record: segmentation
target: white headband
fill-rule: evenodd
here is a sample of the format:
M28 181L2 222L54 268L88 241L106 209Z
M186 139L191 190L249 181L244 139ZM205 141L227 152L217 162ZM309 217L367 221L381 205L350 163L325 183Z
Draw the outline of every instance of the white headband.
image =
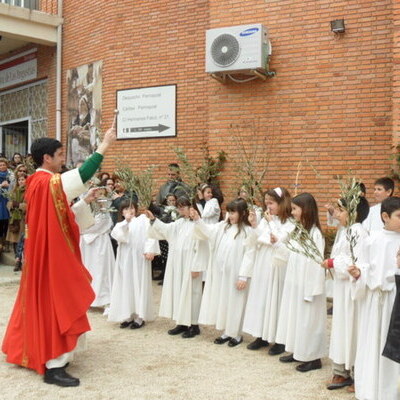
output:
M282 197L282 189L279 187L273 189L279 197Z

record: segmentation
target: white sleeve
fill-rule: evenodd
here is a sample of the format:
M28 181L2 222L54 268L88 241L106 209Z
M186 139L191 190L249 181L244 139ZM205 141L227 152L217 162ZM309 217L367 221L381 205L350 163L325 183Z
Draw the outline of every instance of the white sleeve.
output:
M148 230L148 237L153 239L164 240L170 241L173 235L173 233L175 229L175 224L180 222L173 222L168 224L164 223L158 219L155 219L153 223L150 226Z
M144 253L152 253L158 255L160 255L161 254L159 245L159 241L155 239L149 238L147 238L146 243L145 241Z
M62 186L67 198L68 202L71 202L75 198L87 191L87 187L82 181L78 168L74 169L66 172L61 175Z
M129 239L129 226L128 221L124 220L121 222L117 223L111 232L111 236L118 242L121 243L128 243Z
M74 204L71 208L75 216L76 221L81 231L86 229L93 225L95 221L93 216L89 205L83 200L80 200Z
M220 208L217 199L213 198L208 201L207 201L203 210L201 214L202 218L210 218L221 215L220 214Z

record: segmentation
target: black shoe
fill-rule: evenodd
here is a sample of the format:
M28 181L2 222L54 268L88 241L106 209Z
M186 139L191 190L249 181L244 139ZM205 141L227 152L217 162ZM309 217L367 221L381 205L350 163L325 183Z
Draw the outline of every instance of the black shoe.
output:
M285 345L276 343L269 349L268 354L272 356L281 354L285 352Z
M22 269L22 262L18 260L18 261L15 262L15 266L13 270L14 272L21 271Z
M162 280L158 282L159 287L160 286L163 286L163 280Z
M312 370L321 369L322 367L321 360L319 359L308 362L306 362L301 364L296 367L296 370L300 372L307 372Z
M334 375L331 382L327 387L328 390L334 390L342 388L347 386L351 386L354 382L352 378L350 377L346 378L342 376L336 375Z
M145 321L141 321L143 322L141 323L140 324L134 321L130 324L130 329L137 329L141 328L145 325Z
M328 309L327 310L327 315L332 315L333 313L333 306Z
M256 338L254 341L247 345L247 349L252 350L257 350L263 347L268 347L269 345L268 341L264 340L261 339L263 338Z
M125 321L120 324L120 328L123 329L127 328L134 322L132 321Z
M181 333L186 332L189 328L189 327L182 325L177 325L176 327L170 330L168 330L168 334L171 335L177 335Z
M58 386L65 387L72 387L79 386L80 382L78 378L74 378L65 371L64 367L60 368L53 368L45 370L44 378L44 382L50 384L54 384Z
M187 331L183 332L182 337L185 338L191 338L195 337L195 336L200 334L200 330L198 325L191 325Z
M279 361L285 363L289 363L297 361L297 360L294 359L293 354L288 354L290 355L282 356L279 358Z
M230 347L234 347L240 344L240 342L241 344L243 340L242 336L238 341L236 338L231 338L228 343L229 348Z
M223 338L224 337L219 337L214 340L214 344L216 344L220 345L225 343L231 340L232 338L228 336L229 337Z

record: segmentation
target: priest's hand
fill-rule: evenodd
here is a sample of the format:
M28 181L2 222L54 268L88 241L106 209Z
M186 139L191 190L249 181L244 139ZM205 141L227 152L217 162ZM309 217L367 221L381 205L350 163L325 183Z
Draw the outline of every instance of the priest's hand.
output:
M361 275L361 271L357 266L353 265L351 266L349 266L347 270L352 277L356 279L358 279Z
M191 273L191 277L194 279L198 278L200 276L200 272L198 272L192 271Z
M104 155L107 150L116 140L116 130L114 126L113 126L107 130L102 141L99 145L96 151L97 152L103 155Z
M99 195L102 188L91 188L86 194L84 198L84 201L88 204L96 200Z
M145 259L149 261L153 261L153 260L155 256L155 254L153 253L144 253L144 255Z
M247 285L247 282L239 279L236 283L236 289L240 291L245 289Z

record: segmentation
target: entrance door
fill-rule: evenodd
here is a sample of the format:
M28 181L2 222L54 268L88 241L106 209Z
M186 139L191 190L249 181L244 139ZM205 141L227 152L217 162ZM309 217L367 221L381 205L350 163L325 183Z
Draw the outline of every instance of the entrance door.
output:
M15 153L19 153L25 156L28 152L29 125L28 119L23 121L6 124L1 126L1 134L2 152L9 161Z

